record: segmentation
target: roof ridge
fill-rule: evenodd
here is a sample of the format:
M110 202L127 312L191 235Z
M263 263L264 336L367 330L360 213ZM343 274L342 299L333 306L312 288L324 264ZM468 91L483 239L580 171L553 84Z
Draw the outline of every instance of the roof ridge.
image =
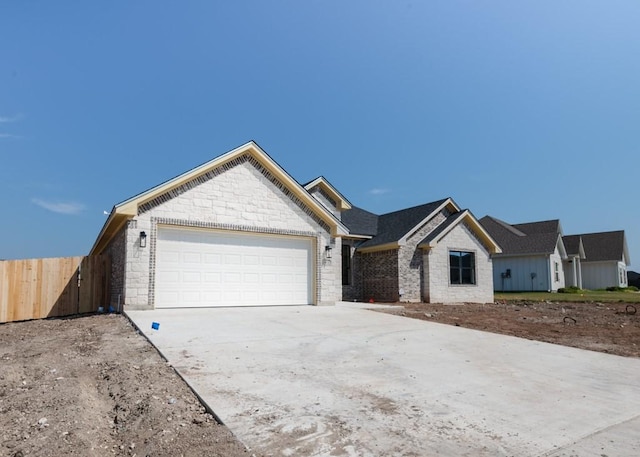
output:
M446 201L451 199L451 197L448 197L430 202L429 202L402 209L393 211L391 212L380 214L380 216L386 216L411 210L419 208L425 206L429 205L440 204Z
M521 237L528 236L528 235L514 227L514 226L506 222L488 215L486 216L505 229L517 236Z

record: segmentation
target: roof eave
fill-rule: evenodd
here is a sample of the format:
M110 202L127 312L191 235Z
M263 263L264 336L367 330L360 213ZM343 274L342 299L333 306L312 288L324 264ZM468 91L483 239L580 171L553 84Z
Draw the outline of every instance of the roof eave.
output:
M132 216L125 214L116 212L115 207L110 214L101 231L90 251L89 255L100 255L108 245L115 235L119 232L122 227Z
M444 230L433 239L426 243L422 243L417 247L424 249L431 249L435 247L439 241L463 220L467 221L476 234L484 243L490 254L500 254L502 251L500 247L497 243L471 213L469 210L464 210L446 230Z
M364 235L354 234L348 233L350 234L344 235L341 237L345 239L349 239L368 240L373 238L373 236L371 235Z
M561 259L566 260L568 257L567 252L562 239L562 235L560 234L559 234L556 242L556 246L557 246L560 253L560 255Z
M381 251L396 249L398 249L400 246L398 242L390 242L392 243L387 243L379 245L367 247L361 247L357 248L357 251L363 253L367 253Z
M338 206L337 209L341 211L349 210L353 207L350 202L332 185L323 176L319 176L319 177L308 183L303 186L307 191L311 190L314 187L318 186L333 198L336 202Z

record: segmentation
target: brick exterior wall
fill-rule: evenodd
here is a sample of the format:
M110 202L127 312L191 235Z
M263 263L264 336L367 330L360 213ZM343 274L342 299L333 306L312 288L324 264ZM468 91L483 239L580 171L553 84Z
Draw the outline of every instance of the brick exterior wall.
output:
M372 300L383 302L395 302L399 300L398 263L398 249L366 253L355 253L359 260L359 265L361 269L362 285L362 292L364 301Z
M111 263L110 270L110 291L111 301L110 305L116 309L119 304L123 304L125 300L125 277L126 255L126 224L115 236L110 242L104 251L104 255L108 255Z
M347 248L351 259L351 271L350 284L342 286L342 300L347 301L360 301L364 300L362 285L362 271L361 262L362 256L356 252L355 246L360 242L352 240L342 240L343 249Z
M399 289L402 293L398 296L401 302L420 302L423 298L425 287L423 269L423 252L417 246L423 239L450 215L448 209L443 209L421 227L411 236L407 240L406 244L399 248L398 262L399 284Z
M486 303L493 302L493 271L491 258L486 248L474 235L466 224L461 223L454 227L432 250L423 252L423 263L425 267L424 281L426 286L424 300L434 303L461 303L465 302ZM449 275L449 250L475 252L476 285L451 285Z
M153 308L154 301L156 236L158 224L165 224L253 231L257 233L300 234L316 237L316 304L332 304L341 299L341 288L340 239L333 240L329 232L329 227L252 157L243 156L152 200L140 208L140 214L131 221L126 231L126 277L125 290L126 304L129 309L142 309ZM148 235L147 248L141 248L139 244L139 231L145 231ZM324 251L327 244L332 246L333 259L325 260Z

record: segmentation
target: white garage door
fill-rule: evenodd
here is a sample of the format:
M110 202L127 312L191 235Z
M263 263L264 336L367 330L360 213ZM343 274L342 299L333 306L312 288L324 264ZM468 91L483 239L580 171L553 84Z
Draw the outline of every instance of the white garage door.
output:
M159 227L158 232L156 256L155 307L160 308L230 306L290 305L311 304L313 287L313 242L312 238L263 235L222 231Z

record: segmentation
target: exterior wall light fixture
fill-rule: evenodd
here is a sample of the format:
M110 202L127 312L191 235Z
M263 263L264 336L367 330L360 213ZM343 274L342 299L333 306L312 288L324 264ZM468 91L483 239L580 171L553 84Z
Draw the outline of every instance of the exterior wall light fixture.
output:
M332 257L332 248L330 245L326 245L325 248L325 258L327 259L331 259Z
M142 248L146 247L147 243L147 235L145 231L141 231L140 234L140 247Z

